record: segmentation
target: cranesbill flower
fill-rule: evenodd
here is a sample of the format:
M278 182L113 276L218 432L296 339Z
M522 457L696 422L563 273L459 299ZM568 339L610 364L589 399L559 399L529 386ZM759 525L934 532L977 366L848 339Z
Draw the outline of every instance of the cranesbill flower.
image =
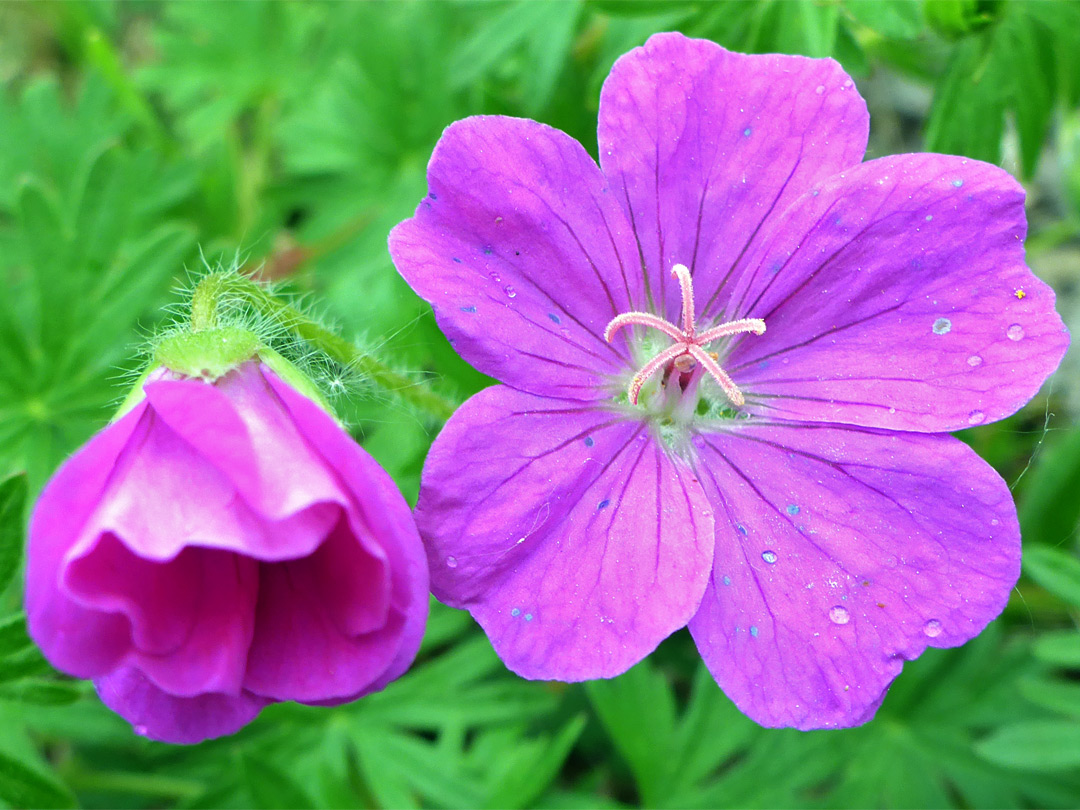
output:
M211 383L161 369L149 375L139 404L92 439L58 470L36 505L30 527L26 601L29 632L53 665L77 677L93 678L102 700L147 737L188 744L238 730L270 702L341 703L381 688L404 672L416 654L426 621L428 581L424 553L409 508L387 473L351 439L328 413L257 360L250 360Z
M464 358L502 383L471 398L446 425L427 459L417 513L437 598L473 613L508 666L525 677L574 681L620 674L686 624L717 683L745 713L764 725L809 728L852 725L870 718L903 664L929 646L952 647L974 636L1000 612L1019 574L1020 548L1015 506L1000 476L948 432L1001 419L1027 403L1058 363L1069 341L1049 289L1024 266L1024 193L1007 172L974 160L931 154L896 155L863 163L868 113L850 78L832 60L733 54L712 43L665 33L618 59L601 92L598 167L576 140L537 122L501 117L471 117L447 128L428 165L429 195L389 239L401 275L433 306L440 325Z

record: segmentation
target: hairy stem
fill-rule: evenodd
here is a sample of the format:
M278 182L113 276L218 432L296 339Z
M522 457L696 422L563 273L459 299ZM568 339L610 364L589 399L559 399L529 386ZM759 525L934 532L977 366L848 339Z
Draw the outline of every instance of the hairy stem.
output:
M456 408L457 404L407 376L390 368L371 355L274 296L256 282L234 273L210 273L198 283L192 296L190 322L194 332L218 327L218 307L226 299L247 304L265 317L270 318L341 365L358 372L365 378L439 421L446 421Z

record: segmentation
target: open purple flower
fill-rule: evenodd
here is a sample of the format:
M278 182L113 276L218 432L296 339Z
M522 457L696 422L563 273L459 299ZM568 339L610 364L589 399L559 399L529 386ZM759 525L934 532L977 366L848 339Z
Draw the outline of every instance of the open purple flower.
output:
M1069 341L1049 288L1024 266L1024 191L1005 171L977 161L934 154L899 155L862 163L868 128L867 109L848 76L832 60L733 54L711 43L663 33L617 61L601 92L598 167L576 140L540 123L502 117L472 117L448 127L430 160L428 198L390 236L391 253L402 276L433 306L439 323L464 358L502 383L471 398L447 424L427 459L417 512L437 598L473 613L508 666L525 677L577 680L620 674L686 624L717 682L742 710L763 725L812 728L858 724L872 716L905 659L970 639L1001 611L1020 570L1019 531L1010 493L1001 478L969 448L945 432L1002 419L1026 403L1059 362Z
M377 690L402 674L415 656L426 623L428 579L423 551L409 508L389 476L322 409L257 361L249 361L210 384L159 369L144 386L145 398L68 460L52 479L35 508L29 536L26 602L29 632L55 666L78 677L93 678L103 701L150 738L183 744L234 732L270 702L341 703Z

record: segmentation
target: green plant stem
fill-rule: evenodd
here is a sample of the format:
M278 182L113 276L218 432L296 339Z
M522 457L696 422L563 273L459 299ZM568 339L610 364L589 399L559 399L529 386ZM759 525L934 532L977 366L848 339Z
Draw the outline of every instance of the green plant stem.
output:
M390 368L349 341L322 326L274 296L256 282L233 273L213 273L204 277L196 287L192 297L190 321L194 332L214 328L218 325L217 315L220 304L225 298L244 302L327 355L341 365L356 371L368 380L439 421L446 421L456 408L456 403L433 391L407 376Z

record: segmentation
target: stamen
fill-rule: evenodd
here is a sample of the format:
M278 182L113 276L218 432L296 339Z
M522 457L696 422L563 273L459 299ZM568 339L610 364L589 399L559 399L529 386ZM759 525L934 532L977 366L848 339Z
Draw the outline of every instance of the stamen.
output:
M636 373L630 382L628 393L631 404L637 404L641 389L646 381L669 362L681 373L690 372L696 360L710 374L733 405L742 406L745 400L741 392L727 373L718 365L718 354L706 351L705 345L720 338L744 333L763 334L766 330L765 321L757 318L747 318L717 325L700 334L696 335L692 278L689 270L685 265L677 264L672 268L671 275L679 280L682 294L683 329L651 313L634 311L618 315L609 322L604 331L604 339L611 343L617 330L625 326L638 325L654 328L671 337L676 343L657 354Z
M682 296L683 321L685 335L692 339L695 333L694 301L692 280L689 269L685 265L677 264L672 268L671 275L679 280Z

